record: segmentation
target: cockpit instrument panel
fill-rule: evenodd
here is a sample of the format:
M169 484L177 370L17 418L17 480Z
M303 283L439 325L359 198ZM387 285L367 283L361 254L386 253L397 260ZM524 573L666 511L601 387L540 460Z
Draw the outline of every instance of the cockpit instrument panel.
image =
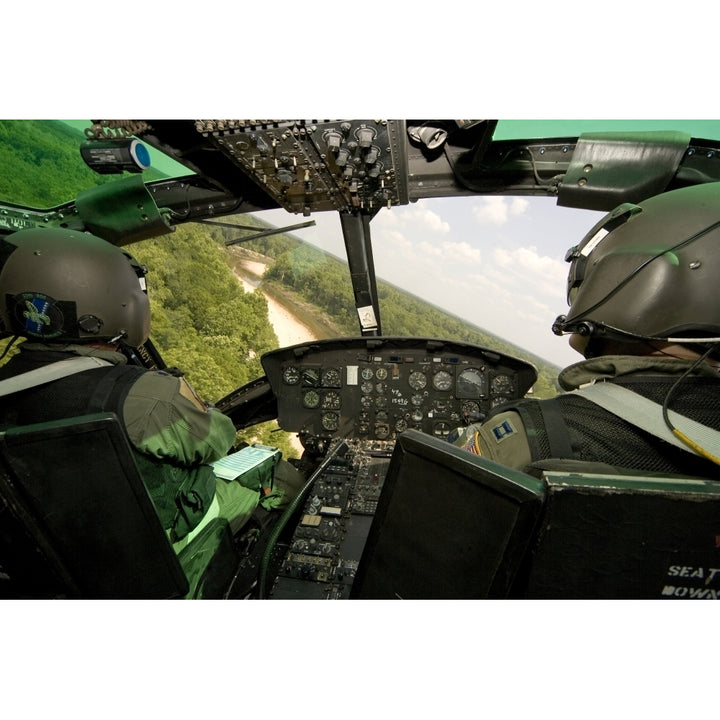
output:
M460 425L483 420L493 408L504 402L521 397L529 390L537 378L536 370L530 363L475 345L426 338L359 337L318 341L277 350L263 355L262 364L278 403L278 422L281 428L305 436L328 439L338 437L375 440L392 440L409 427L442 438Z

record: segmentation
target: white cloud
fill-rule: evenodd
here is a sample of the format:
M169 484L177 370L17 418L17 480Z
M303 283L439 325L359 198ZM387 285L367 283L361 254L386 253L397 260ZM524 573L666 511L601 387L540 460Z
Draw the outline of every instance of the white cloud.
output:
M426 209L422 214L419 220L432 230L444 234L448 233L450 230L450 225L445 221L436 213L428 209Z
M417 246L417 251L420 259L427 261L431 257L441 258L444 254L440 246L424 241Z
M465 241L459 242L444 241L443 247L448 255L454 259L464 262L481 263L482 255L479 249L473 247Z
M528 281L536 283L542 292L554 296L563 295L567 276L567 266L563 261L540 254L535 246L530 246L508 250L496 247L493 251L493 259L498 265L523 278Z
M520 215L526 212L529 207L529 202L526 198L520 197L513 197L510 201L510 213L515 216Z
M529 207L529 202L524 198L518 197L508 198L499 196L483 197L478 204L473 205L472 211L475 218L481 223L488 223L498 225L503 225L507 223L511 215L515 216L523 214Z

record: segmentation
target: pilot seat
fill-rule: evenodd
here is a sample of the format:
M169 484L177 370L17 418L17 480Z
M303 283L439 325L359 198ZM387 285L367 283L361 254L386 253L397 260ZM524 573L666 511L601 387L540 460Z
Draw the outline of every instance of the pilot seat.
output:
M195 597L222 598L235 575L240 557L226 521L216 517L178 554L173 550L138 471L125 433L115 413L100 413L10 429L0 435L0 598L160 599Z

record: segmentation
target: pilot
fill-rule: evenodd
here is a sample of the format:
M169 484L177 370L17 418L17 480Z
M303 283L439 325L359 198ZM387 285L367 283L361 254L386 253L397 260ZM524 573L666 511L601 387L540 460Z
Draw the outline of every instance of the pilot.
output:
M169 538L178 552L214 517L226 517L234 533L252 516L261 499L258 491L216 478L209 464L225 455L235 442L236 430L230 418L203 402L183 377L130 364L120 344L136 348L147 340L150 330L150 307L145 288L145 269L123 250L95 236L71 230L42 228L18 231L0 242L0 324L3 334L27 338L0 371L4 395L0 407L0 429L103 411L115 412L125 426L142 477Z
M523 399L501 407L482 424L461 429L454 444L539 477L543 470L625 473L680 474L717 479L720 447L713 433L720 429L720 303L718 299L720 264L720 182L677 189L636 204L623 204L604 217L565 257L570 264L567 291L569 312L557 318L552 329L557 335L570 334L569 345L587 358L562 370L557 380L565 392L549 400Z

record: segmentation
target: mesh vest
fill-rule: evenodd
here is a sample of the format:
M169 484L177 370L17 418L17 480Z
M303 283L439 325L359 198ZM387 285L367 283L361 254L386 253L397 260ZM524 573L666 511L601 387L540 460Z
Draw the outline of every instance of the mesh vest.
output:
M554 460L571 460L612 466L620 472L626 470L651 474L677 474L714 479L720 479L720 468L710 461L675 447L646 432L581 396L571 393L565 393L548 400L522 400L509 406L503 406L503 410L514 409L520 414L524 424L533 462L526 471L536 474L543 469L562 469L562 464ZM692 377L684 379L673 393L669 406L673 410L713 429L720 430L720 382L713 378ZM648 377L616 378L612 382L626 387L660 404L677 379L672 377L646 376Z

